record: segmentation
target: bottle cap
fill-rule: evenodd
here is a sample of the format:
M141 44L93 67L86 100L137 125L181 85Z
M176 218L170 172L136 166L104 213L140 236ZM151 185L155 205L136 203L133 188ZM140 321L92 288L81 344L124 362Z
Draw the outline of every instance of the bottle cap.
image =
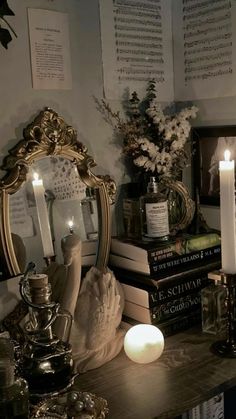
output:
M156 193L158 192L158 184L155 177L154 176L150 177L150 178L147 189L147 190L150 194L151 192Z
M28 277L28 292L30 296L31 300L32 303L37 304L46 304L51 302L51 296L52 292L50 283L48 283L48 276L44 274L35 274Z
M45 274L32 274L28 276L28 281L30 288L41 288L48 284L48 276Z

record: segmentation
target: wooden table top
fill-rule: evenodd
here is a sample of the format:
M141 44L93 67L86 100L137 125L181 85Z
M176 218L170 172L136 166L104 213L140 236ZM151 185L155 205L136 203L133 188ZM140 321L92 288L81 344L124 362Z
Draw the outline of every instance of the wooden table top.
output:
M108 400L109 418L114 419L152 419L156 418L163 419L175 417L219 393L224 391L236 385L236 359L221 358L213 354L210 349L211 343L215 341L216 337L201 333L200 328L194 328L165 339L165 348L161 358L150 364L137 364L128 359L123 351L113 360L101 367L80 375L76 381L76 387L81 390L91 392Z

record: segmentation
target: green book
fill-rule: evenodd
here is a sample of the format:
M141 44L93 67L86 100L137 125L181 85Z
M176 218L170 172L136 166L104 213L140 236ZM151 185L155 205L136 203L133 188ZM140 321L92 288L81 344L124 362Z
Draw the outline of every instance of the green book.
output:
M163 261L173 257L192 253L201 250L220 245L221 241L220 234L215 231L207 233L194 235L188 234L184 234L176 236L165 242L139 240L137 239L132 239L124 237L112 237L111 244L111 249L110 253L113 255L121 256L141 263L150 264Z

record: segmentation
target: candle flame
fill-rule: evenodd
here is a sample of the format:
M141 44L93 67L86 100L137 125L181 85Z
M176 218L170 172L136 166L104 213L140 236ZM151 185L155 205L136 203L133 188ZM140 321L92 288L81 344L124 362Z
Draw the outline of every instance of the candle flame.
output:
M229 150L227 149L226 151L225 149L224 156L225 161L230 161L230 154L231 154Z
M69 220L68 223L69 228L72 228L74 224L72 220Z
M37 172L34 172L33 175L34 180L38 180L39 178L39 176Z

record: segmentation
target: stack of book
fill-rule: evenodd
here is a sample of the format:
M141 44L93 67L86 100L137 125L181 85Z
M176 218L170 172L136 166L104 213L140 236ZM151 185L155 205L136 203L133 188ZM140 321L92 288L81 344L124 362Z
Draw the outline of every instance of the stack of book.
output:
M221 254L220 236L217 232L213 232L194 236L184 235L163 244L157 243L146 243L129 239L113 238L111 243L110 266L123 287L125 298L125 306L123 314L123 325L128 328L130 324L144 323L156 324L163 332L167 336L201 322L201 289L209 284L208 272L220 268Z
M130 239L113 237L111 241L111 246L109 262L111 266L115 266L132 271L154 276L159 279L180 272L187 270L194 267L199 267L203 265L220 259L221 255L221 242L219 232L208 233L195 235L185 234L176 237L164 243Z
M97 240L87 240L82 242L82 247L81 260L82 266L86 266L88 267L94 265L96 262L96 256L97 252L98 242Z

